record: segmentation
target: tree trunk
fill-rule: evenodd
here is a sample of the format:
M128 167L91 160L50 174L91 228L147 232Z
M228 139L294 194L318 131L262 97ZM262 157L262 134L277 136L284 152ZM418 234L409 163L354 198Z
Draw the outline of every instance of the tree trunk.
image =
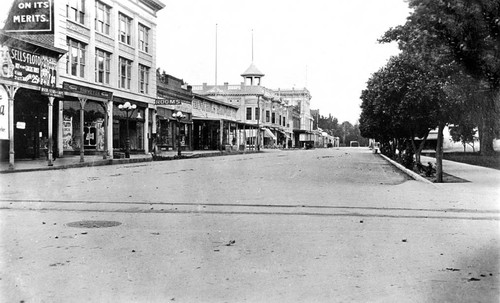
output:
M414 149L415 151L415 155L416 163L421 163L421 153L422 151L429 134L430 131L427 131L427 132L422 140L419 145L418 148ZM412 141L413 143L413 138Z
M443 131L445 126L445 122L439 122L438 131L437 143L436 152L436 183L442 183L443 181L443 164L442 166L443 159Z
M500 98L500 94L497 89L490 94L488 94L484 101L486 103L483 108L483 117L482 122L480 126L480 155L493 155L495 152L493 146L493 141L495 138L495 130L497 122L498 116L498 104L500 100L498 102L496 98Z

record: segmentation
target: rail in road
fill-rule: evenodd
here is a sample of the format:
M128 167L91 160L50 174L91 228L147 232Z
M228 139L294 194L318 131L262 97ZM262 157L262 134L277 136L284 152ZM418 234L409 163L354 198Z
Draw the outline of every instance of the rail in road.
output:
M96 201L58 201L36 200L10 200L0 200L0 209L4 210L51 211L96 212L138 213L193 214L217 214L264 215L314 216L347 217L357 217L361 218L369 217L415 219L492 220L500 221L500 211L494 210L482 210L447 208L434 209L418 208L374 207L308 205L299 203L282 205L260 204L233 204L229 203L215 204L199 204L166 202Z

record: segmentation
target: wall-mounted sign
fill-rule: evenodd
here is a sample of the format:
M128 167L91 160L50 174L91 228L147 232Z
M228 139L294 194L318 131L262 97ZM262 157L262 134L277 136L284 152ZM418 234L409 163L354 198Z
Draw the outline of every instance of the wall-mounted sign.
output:
M81 94L83 95L97 97L102 98L110 100L113 96L112 92L105 91L92 88L66 82L63 82L63 88L66 94L67 92L72 93L70 92Z
M8 132L9 126L8 105L8 95L3 85L0 85L0 140L8 140L9 138L9 130Z
M52 0L14 0L7 19L5 23L4 30L7 32L15 32L30 33L34 32L39 33L47 33L53 31L53 5Z
M64 96L64 94L62 90L55 88L46 87L42 87L41 90L41 94L46 96L59 98L63 98Z
M182 101L178 99L168 99L162 98L164 99L155 99L155 105L181 105L182 103Z
M0 76L28 83L39 84L50 87L55 87L56 83L57 58L38 54L0 44Z

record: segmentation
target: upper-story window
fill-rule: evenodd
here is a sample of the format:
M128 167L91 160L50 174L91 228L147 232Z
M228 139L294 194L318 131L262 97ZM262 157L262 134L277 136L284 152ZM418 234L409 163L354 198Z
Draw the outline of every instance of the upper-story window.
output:
M118 87L126 89L130 89L132 61L129 60L121 57L119 59L119 80Z
M274 113L272 113L272 119L271 117L272 121L271 121L274 125L276 118L276 114Z
M96 1L95 7L96 11L95 26L96 31L103 34L109 35L110 31L110 7L103 3L99 1Z
M251 107L247 107L246 110L246 120L252 120L252 109Z
M110 83L110 66L111 54L105 51L98 49L96 49L96 54L95 73L95 77L96 77L95 81L99 83L108 84Z
M266 121L266 122L270 122L270 111L268 110L266 110L266 119L265 117Z
M286 126L286 117L283 117L283 126Z
M148 92L149 80L149 74L150 68L146 66L139 64L139 89L140 93L145 93L146 95L149 91Z
M68 3L66 7L66 17L71 20L77 22L81 24L85 24L85 0L68 0Z
M139 24L139 34L138 32L139 48L140 50L148 53L149 51L149 33L150 29L147 27L141 24Z
M255 120L259 120L260 118L259 108L255 108Z
M119 16L119 41L120 41L129 45L131 44L131 35L132 19L125 15L120 13Z
M78 76L83 78L85 75L85 63L86 49L86 45L79 41L69 38L67 40L68 51L66 54L66 73L69 75Z

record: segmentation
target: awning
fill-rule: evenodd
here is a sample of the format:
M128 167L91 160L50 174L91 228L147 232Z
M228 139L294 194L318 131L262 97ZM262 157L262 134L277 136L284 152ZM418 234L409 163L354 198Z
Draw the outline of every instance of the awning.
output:
M264 135L267 137L269 137L276 141L277 139L275 135L273 134L271 130L267 128L263 128L264 132L265 131Z

